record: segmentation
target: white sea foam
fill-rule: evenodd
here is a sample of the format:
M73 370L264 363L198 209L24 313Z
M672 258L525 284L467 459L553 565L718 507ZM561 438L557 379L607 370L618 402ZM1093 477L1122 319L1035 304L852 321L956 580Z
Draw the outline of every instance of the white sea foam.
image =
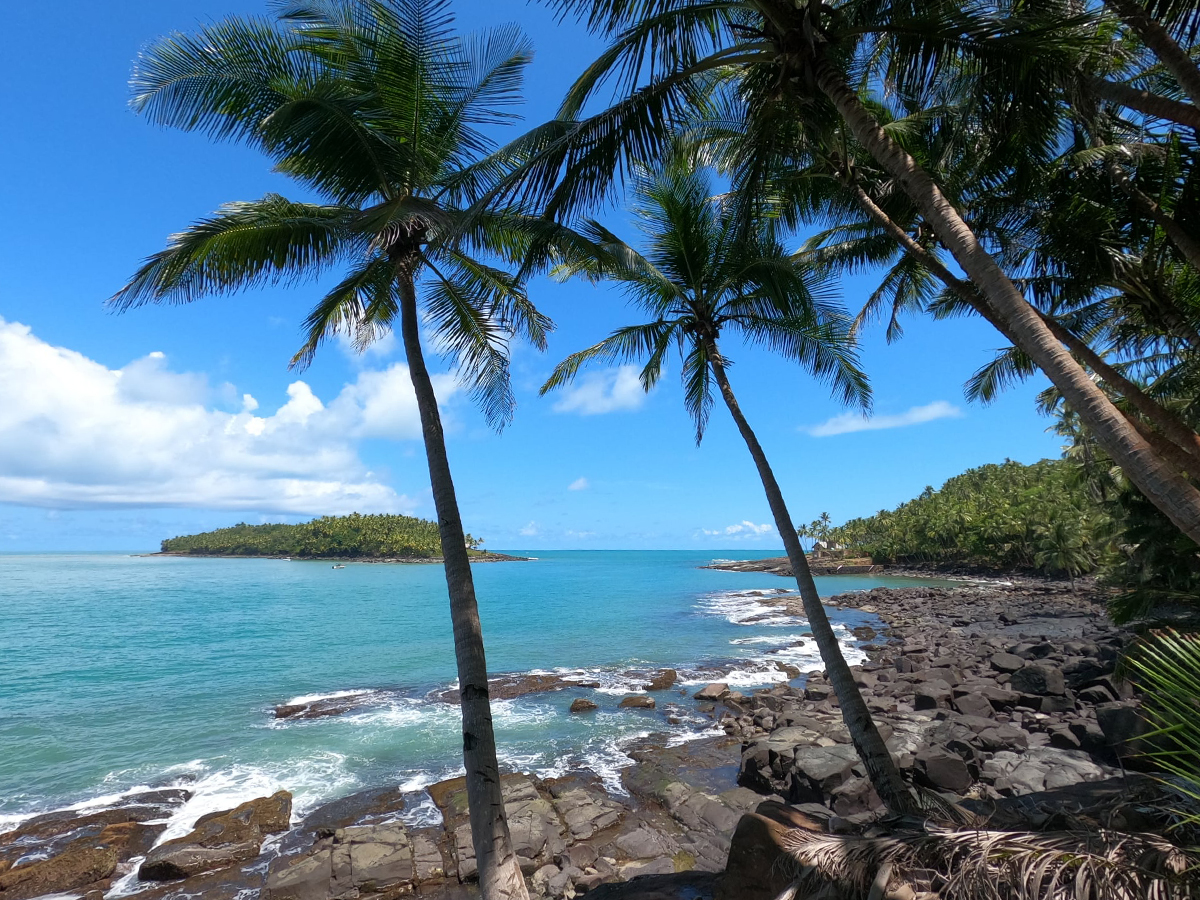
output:
M733 639L729 643L736 646L761 644L780 645L784 645L804 640L810 635L797 633L795 634L775 634Z
M356 690L343 690L324 693L317 693L297 696L287 701L284 705L302 705L314 703L320 701L337 699L349 697L368 697L379 692L369 689L358 689Z
M158 843L188 834L198 818L208 813L231 809L246 801L266 796L284 788L293 793L293 818L300 818L308 811L328 799L346 792L357 785L357 779L350 773L345 755L327 751L306 758L292 759L268 766L237 764L215 769L212 764L198 761L187 765L200 773L196 779L186 785L193 796L170 816L167 829L159 839Z

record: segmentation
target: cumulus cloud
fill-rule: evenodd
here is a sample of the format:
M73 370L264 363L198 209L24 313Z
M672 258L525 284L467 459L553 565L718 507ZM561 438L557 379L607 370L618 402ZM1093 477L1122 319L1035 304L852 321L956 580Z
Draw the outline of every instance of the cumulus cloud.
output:
M535 521L530 521L529 523L520 529L518 533L522 536L529 537L535 536L539 534L539 529Z
M556 412L571 412L583 415L595 415L624 410L633 410L642 406L646 397L635 366L627 365L602 372L589 373L578 383L562 392L560 399L552 406Z
M889 429L924 423L940 419L962 417L962 411L957 407L945 401L936 401L926 405L913 407L902 413L868 418L850 411L833 417L821 424L804 429L809 434L815 437L823 437L862 431Z
M412 511L413 501L382 482L359 458L355 441L366 438L418 439L421 428L405 365L396 364L383 371L364 371L326 405L303 380L287 387L287 402L270 415L257 415L259 400L243 393L236 413L213 408L206 376L169 371L165 355L154 352L115 371L77 352L41 341L25 325L0 320L0 380L7 392L0 409L0 501L51 508L170 506L251 510L289 514ZM451 376L439 376L435 386L444 401L456 391Z
M709 536L722 536L742 538L752 538L769 534L774 532L774 527L771 523L756 524L749 520L743 520L742 522L728 526L726 528L713 530L701 529L703 534Z
M580 477L567 486L569 491L580 491L588 489L590 487L590 483L586 477Z

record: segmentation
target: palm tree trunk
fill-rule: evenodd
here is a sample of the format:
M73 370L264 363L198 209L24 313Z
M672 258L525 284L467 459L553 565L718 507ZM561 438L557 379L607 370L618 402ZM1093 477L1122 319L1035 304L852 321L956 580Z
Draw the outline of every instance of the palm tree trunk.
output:
M1051 317L1034 307L1046 326L1081 362L1103 379L1105 383L1131 403L1135 409L1163 431L1164 436L1184 452L1195 458L1191 466L1182 470L1194 469L1200 458L1200 437L1181 419L1111 366L1083 340ZM963 301L1011 341L1015 342L1002 323L991 312L972 283L955 276L931 253L920 245L886 213L856 181L847 185L862 210L910 256L924 266ZM1171 460L1178 465L1178 456Z
M849 667L821 602L809 565L778 484L761 445L742 412L731 386L715 341L709 339L705 341L711 367L724 400L755 462L778 530L780 534L801 595L803 607L831 684L836 694L848 732L876 792L892 812L899 815L918 814L919 810L876 726Z
M471 829L482 895L487 900L527 900L528 892L513 849L504 807L490 704L483 636L463 528L449 464L439 410L421 348L414 282L410 268L398 272L402 338L420 416L442 548L450 605L460 691L464 763Z
M1085 77L1084 81L1087 87L1099 97L1153 117L1173 122L1196 129L1200 129L1200 108L1153 93L1139 89L1127 84L1096 77Z
M1123 396L1149 421L1162 430L1164 436L1185 453L1195 458L1189 467L1185 466L1182 471L1194 470L1200 459L1200 436L1175 415L1152 398L1110 365L1085 342L1055 320L1035 309L1054 336L1114 390ZM849 183L848 187L863 210L911 256L945 284L961 299L1015 344L1014 340L1000 321L990 312L974 285L956 277L931 253L919 244L880 207L858 183ZM1171 454L1170 459L1178 466L1179 457ZM1130 419L1136 428L1139 423Z
M813 63L818 87L834 104L858 141L897 181L987 302L1019 347L1032 358L1063 395L1095 437L1135 486L1193 542L1200 544L1200 491L1185 479L1144 440L1045 325L1040 316L981 245L970 227L916 160L886 134L838 69L821 57Z
M1150 17L1144 8L1134 0L1103 0L1128 27L1132 29L1175 79L1194 104L1200 105L1200 70L1189 55L1160 23Z

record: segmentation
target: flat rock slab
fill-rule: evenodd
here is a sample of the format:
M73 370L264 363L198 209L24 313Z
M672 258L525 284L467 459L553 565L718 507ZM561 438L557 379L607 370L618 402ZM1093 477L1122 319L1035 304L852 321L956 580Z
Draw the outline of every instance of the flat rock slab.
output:
M166 881L186 878L202 873L235 865L257 857L265 835L285 831L290 826L291 794L281 790L270 797L249 801L231 810L206 815L197 820L194 830L186 836L165 842L150 851L139 869L139 879L153 881Z

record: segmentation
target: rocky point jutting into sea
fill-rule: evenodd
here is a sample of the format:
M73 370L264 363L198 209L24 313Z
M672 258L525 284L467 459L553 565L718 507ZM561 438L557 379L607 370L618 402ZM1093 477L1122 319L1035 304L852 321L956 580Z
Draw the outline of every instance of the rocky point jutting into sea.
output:
M875 614L883 625L857 629L867 659L853 670L891 750L912 782L954 800L993 827L1039 829L1091 822L1130 832L1157 832L1166 826L1152 779L1124 772L1142 729L1131 688L1114 670L1129 634L1106 621L1101 591L1022 579L1015 582L879 589L833 596L829 606ZM619 770L618 785L579 770L548 778L516 770L504 778L504 797L516 848L533 894L544 897L774 899L787 883L777 862L785 828L848 833L872 829L880 808L851 745L832 692L820 672L746 694L721 683L681 690L675 671L650 672L642 688L610 699L617 708L654 706L665 717L690 711L711 721L713 734L686 742L653 733L624 748L633 763ZM109 808L59 812L28 819L0 839L0 899L23 900L52 893L164 900L200 896L222 900L340 900L344 898L473 897L475 872L462 778L451 778L424 790L436 813L418 825L404 815L414 796L399 785L370 788L294 816L286 791L201 817L186 832L161 842L166 821L189 797L186 785L127 797ZM497 692L583 692L578 678L524 677L497 682ZM341 716L355 709L355 697L323 702L279 706L275 717ZM798 602L794 594L763 591L760 602L785 612ZM587 700L572 706L574 716L596 715ZM903 896L914 897L933 885L917 883Z

